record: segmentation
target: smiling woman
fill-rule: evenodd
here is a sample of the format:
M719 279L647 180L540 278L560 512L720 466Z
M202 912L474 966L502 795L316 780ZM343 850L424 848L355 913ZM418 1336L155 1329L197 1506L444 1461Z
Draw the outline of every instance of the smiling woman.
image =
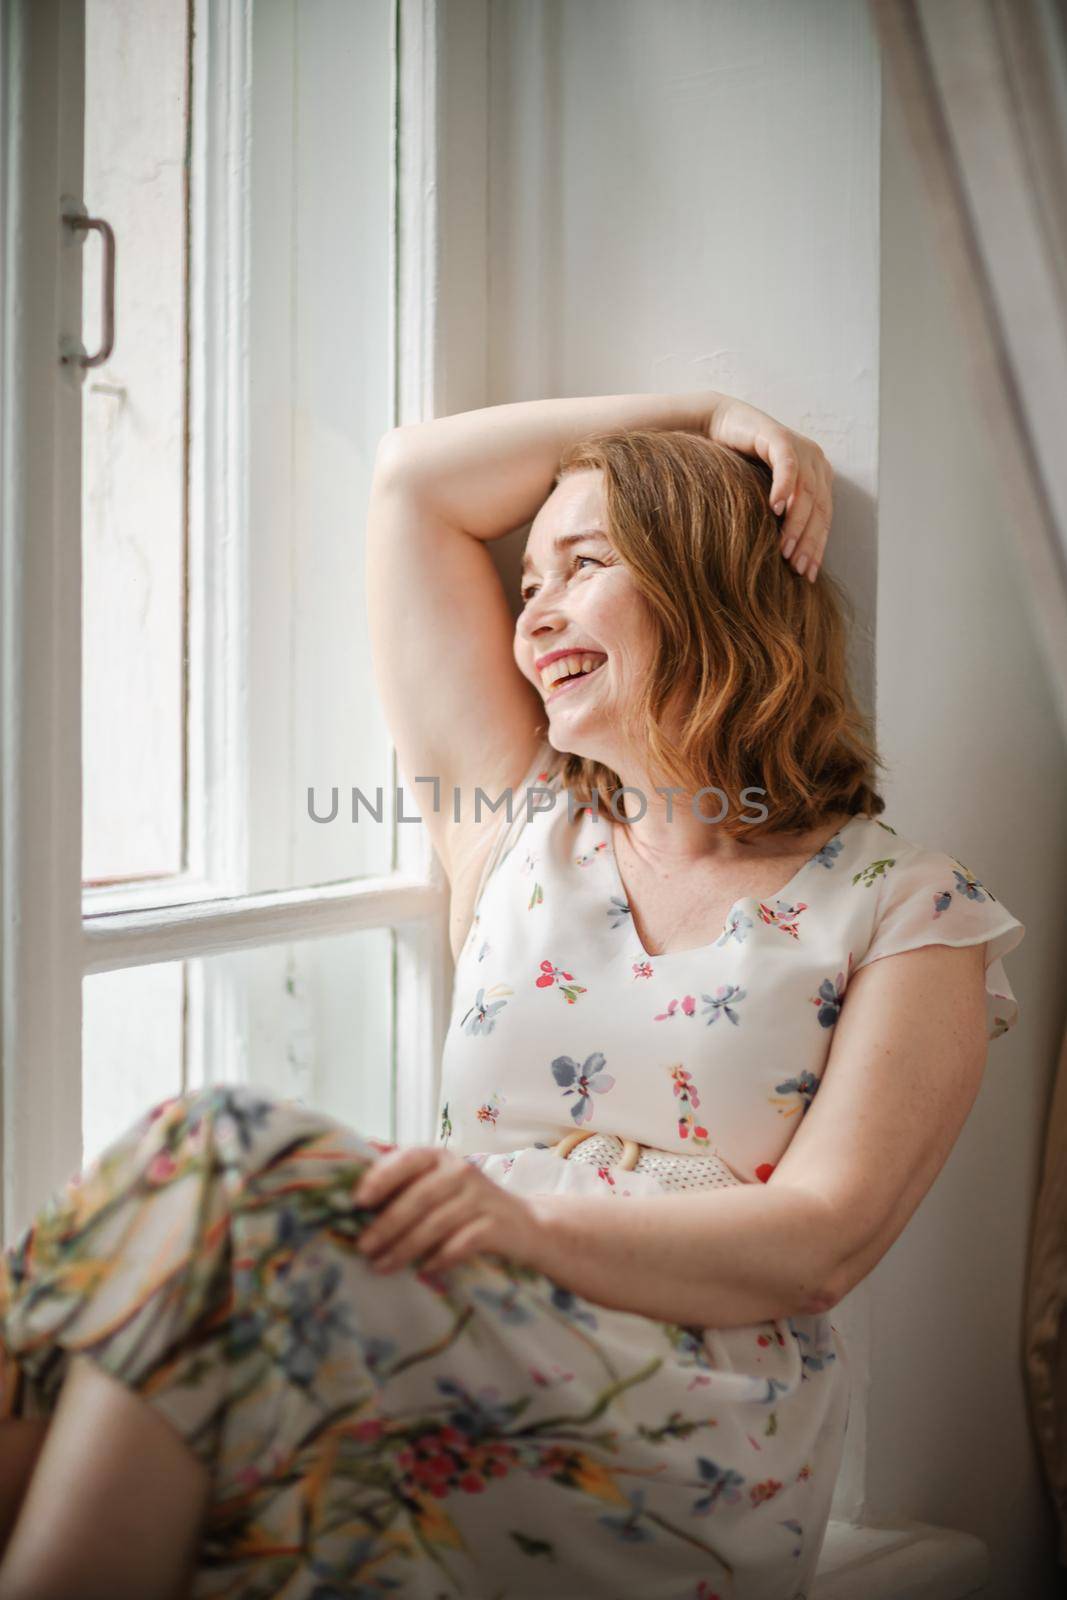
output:
M210 1090L157 1105L63 1192L4 1259L0 1286L0 1416L55 1416L34 1476L51 1484L100 1414L138 1438L137 1450L21 1510L0 1573L0 1600L23 1597L22 1578L47 1548L49 1584L32 1594L66 1599L93 1526L92 1597L146 1596L144 1562L107 1533L120 1513L169 1535L174 1578L196 1551L195 1598L382 1589L414 1596L543 1595L546 1569L561 1593L669 1595L671 1600L800 1600L816 1570L850 1408L847 1351L829 1312L891 1244L943 1164L973 1099L989 1039L1013 1024L1018 1010L1000 960L1024 930L962 861L909 842L878 815L877 758L847 689L834 586L805 580L781 555L793 537L820 553L830 501L818 447L725 397L620 397L519 404L440 419L383 444L370 510L368 583L377 673L405 775L519 790L519 809L480 826L427 811L452 881L457 958L434 1145L390 1147L307 1108L248 1091ZM484 542L530 518L525 606L514 624ZM700 803L723 783L728 799L719 827ZM151 1464L180 1491L153 1498Z

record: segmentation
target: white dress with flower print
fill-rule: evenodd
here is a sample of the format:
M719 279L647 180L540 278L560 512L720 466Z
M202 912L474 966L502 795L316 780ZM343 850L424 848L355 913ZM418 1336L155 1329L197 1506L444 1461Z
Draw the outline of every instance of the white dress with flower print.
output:
M615 859L609 822L575 803L562 784L559 754L544 743L484 874L469 935L457 961L438 1112L441 1141L516 1191L628 1196L663 1192L658 1176L558 1156L551 1147L571 1129L600 1132L680 1155L715 1157L728 1182L766 1183L815 1097L852 974L878 958L931 943L961 946L985 942L987 1035L992 1040L1014 1024L1019 1010L1001 961L1023 939L1024 927L959 859L909 842L884 820L855 815L766 902L744 897L734 903L719 938L703 948L652 956L637 935ZM811 1585L842 1454L849 1399L847 1351L828 1315L797 1315L752 1327L697 1330L664 1340L668 1324L598 1306L590 1308L589 1345L629 1353L635 1372L654 1353L655 1367L604 1412L605 1423L623 1422L636 1433L616 1435L614 1474L626 1471L625 1437L634 1438L632 1511L625 1533L597 1550L603 1595L629 1595L637 1541L655 1542L662 1594L704 1600L799 1600ZM708 1538L717 1553L713 1572L689 1588L679 1581L696 1548L664 1533L666 1525ZM656 1438L656 1473L646 1479L647 1439Z

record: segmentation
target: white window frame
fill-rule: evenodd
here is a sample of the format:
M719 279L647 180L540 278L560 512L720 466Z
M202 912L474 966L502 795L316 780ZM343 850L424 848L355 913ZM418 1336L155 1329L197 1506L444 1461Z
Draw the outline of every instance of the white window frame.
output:
M242 848L239 802L246 769L239 678L219 673L224 641L243 628L241 576L248 558L247 478L249 205L248 180L252 0L199 0L195 35L192 326L203 333L190 352L192 458L190 463L191 559L205 563L195 577L212 600L202 637L191 640L190 667L227 684L201 739L190 740L190 807L209 791L227 798L205 831L209 855L166 884L163 905L158 883L81 890L81 561L80 536L81 378L57 363L60 336L80 342L83 244L58 222L55 194L81 195L85 9L61 0L19 1L4 14L2 219L5 239L25 241L22 252L5 260L0 351L3 389L0 715L2 719L3 1225L6 1240L20 1232L49 1193L79 1167L82 1154L82 980L89 974L374 928L393 930L393 1136L402 1143L431 1141L452 973L448 934L449 886L424 826L395 825L389 874L253 895L232 892ZM392 414L398 423L438 414L439 329L448 322L437 300L437 31L442 17L432 0L394 0ZM188 1081L202 1082L212 1050L234 1033L223 995L205 978L205 1020ZM401 788L405 816L417 816L416 802L399 777L393 752L392 784ZM33 94L28 96L22 62L34 52Z

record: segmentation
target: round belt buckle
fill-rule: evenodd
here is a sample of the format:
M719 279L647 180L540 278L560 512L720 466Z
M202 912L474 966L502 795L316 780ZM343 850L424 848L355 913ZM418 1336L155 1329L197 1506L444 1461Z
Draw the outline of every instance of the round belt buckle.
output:
M566 1160L575 1147L584 1140L594 1135L597 1130L575 1130L564 1135L552 1148L560 1158ZM640 1155L640 1146L637 1142L622 1136L614 1136L620 1138L623 1148L619 1161L615 1164L619 1170L630 1171L635 1168Z

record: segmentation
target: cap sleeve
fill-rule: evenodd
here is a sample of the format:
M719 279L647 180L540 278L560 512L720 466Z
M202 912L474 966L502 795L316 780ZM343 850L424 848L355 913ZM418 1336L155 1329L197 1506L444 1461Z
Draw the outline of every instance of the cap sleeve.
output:
M990 1041L1010 1029L1018 1019L1018 1004L1003 965L1003 958L1021 942L1026 928L959 859L940 852L917 850L913 856L899 855L886 869L869 949L852 965L855 971L883 957L933 944L963 947L985 942L986 1035Z

